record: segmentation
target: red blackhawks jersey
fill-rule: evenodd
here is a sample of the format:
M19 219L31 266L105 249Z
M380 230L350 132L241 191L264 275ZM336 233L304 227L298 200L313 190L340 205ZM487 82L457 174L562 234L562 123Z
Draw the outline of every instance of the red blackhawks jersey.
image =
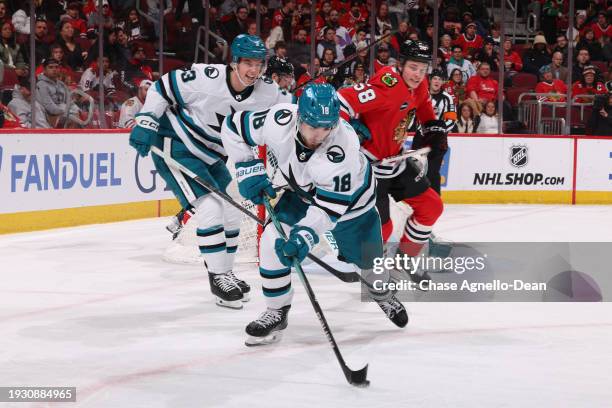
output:
M461 46L463 51L464 57L467 57L468 55L472 55L483 47L484 44L483 39L480 35L476 34L472 39L468 38L464 33L457 37L457 39L452 44Z
M553 79L552 82L541 81L536 85L535 90L536 93L556 94L549 97L544 98L544 101L555 102L562 102L566 100L565 96L567 93L567 88L566 84L562 81L557 79Z
M409 112L414 110L417 118L421 124L437 119L433 109L429 92L429 85L426 78L414 91L408 88L397 69L393 67L384 67L379 71L366 83L340 89L338 93L341 105L341 116L346 120L357 117L370 131L372 138L363 144L361 147L377 159L381 159L399 154L402 146L407 126L410 122Z

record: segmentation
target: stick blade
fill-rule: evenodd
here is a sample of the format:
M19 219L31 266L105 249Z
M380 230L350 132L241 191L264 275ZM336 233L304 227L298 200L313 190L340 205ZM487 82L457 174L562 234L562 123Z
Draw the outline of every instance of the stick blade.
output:
M368 387L370 383L367 377L368 365L366 364L362 369L354 371L347 368L345 371L345 375L349 383L354 386L363 388Z

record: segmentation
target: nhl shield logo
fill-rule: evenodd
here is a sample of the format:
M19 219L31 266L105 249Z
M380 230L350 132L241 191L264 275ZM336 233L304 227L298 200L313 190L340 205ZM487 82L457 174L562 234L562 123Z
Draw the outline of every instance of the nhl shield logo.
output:
M276 123L282 126L286 125L291 121L292 117L292 113L290 110L286 109L281 109L274 114L274 119Z
M511 148L510 161L511 165L515 167L522 167L526 165L528 161L527 150L528 152L527 145L513 145Z

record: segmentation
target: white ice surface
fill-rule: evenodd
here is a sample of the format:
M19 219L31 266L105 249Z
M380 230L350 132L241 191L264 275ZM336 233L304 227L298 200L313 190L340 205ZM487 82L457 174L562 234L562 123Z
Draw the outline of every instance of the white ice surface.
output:
M311 282L348 364L355 369L369 363L370 388L358 389L347 385L299 281L294 275L295 295L288 328L282 342L271 347L248 348L243 345L245 325L264 309L259 278L255 268L238 274L253 285L252 299L241 312L219 308L212 303L206 275L201 267L162 263L159 256L169 239L164 218L81 227L0 237L0 386L77 386L78 403L0 404L0 407L177 407L453 407L612 407L612 308L611 304L509 303L407 303L411 321L404 331L389 324L375 304L360 302L357 284L344 284L324 273L311 274ZM470 206L448 205L436 231L439 236L456 241L610 241L612 228L612 206Z

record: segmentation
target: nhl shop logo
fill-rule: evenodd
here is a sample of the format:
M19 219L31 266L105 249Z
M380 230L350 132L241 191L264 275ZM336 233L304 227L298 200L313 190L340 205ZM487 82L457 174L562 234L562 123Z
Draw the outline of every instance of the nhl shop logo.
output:
M511 149L510 158L510 162L512 166L517 167L522 167L526 165L528 161L528 157L527 154L528 150L526 145L512 145Z

